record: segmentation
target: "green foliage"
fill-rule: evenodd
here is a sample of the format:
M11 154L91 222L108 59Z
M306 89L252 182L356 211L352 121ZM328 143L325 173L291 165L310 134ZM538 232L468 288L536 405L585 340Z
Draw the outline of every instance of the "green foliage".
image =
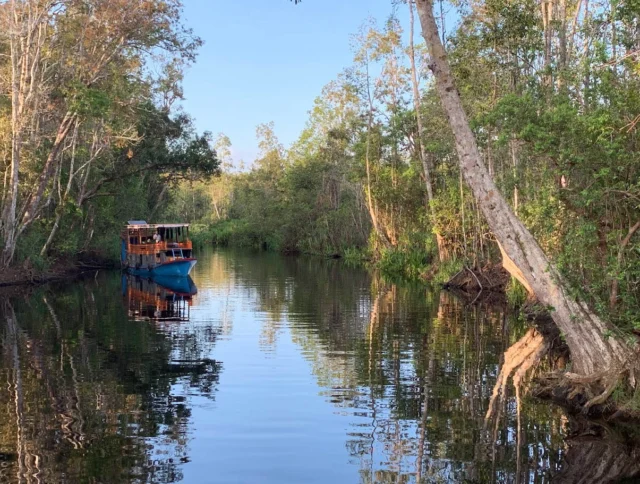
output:
M525 287L521 284L513 277L512 277L507 285L506 290L507 299L509 304L512 308L517 309L521 307L526 301L528 297L528 293Z
M265 124L259 130L262 155L250 172L225 176L228 198L224 203L225 218L213 221L213 239L216 244L255 247L285 252L303 252L326 255L342 254L345 249L365 246L370 226L362 207L359 189L349 180L349 172L352 161L346 151L348 137L344 131L336 130L329 132L320 146L307 146L298 153L285 154L274 135L271 126Z
M82 116L94 116L98 117L106 114L111 106L113 100L110 96L109 93L99 89L87 86L83 82L73 81L65 92L65 96L69 97L72 101L70 107L70 109Z
M444 284L453 278L457 273L461 271L464 265L462 260L458 259L450 259L443 262L438 265L437 270L431 280L432 283L440 285Z
M489 0L481 12L463 12L457 29L449 36L447 48L459 92L493 181L563 276L573 297L586 301L602 315L628 330L640 324L640 269L639 231L626 239L640 209L640 141L637 116L640 111L640 77L636 57L620 54L632 50L638 32L632 4L617 4L585 15L546 26L534 1ZM380 26L368 21L354 38L354 63L323 89L298 140L287 150L278 142L272 123L258 127L261 153L250 171L225 175L225 190L215 183L209 188L216 214L206 213L207 188L190 188L177 213L213 226L210 238L220 245L240 245L289 252L341 255L350 263L372 263L388 276L414 280L426 277L444 283L465 264L476 265L499 261L500 253L472 195L463 182L449 125L433 83L419 83L420 113L414 111L411 68L399 20L393 19ZM512 306L520 305L527 295L514 280L507 290ZM429 168L433 196L427 201L425 165ZM440 251L447 260L431 275ZM422 63L423 46L416 46L418 64ZM613 286L618 286L618 299L610 301ZM418 133L417 115L421 115L422 133ZM615 29L604 28L615 16ZM179 206L181 193L173 199Z
M192 224L190 227L190 237L194 246L195 247L200 248L205 247L213 243L215 235L212 225L200 224Z
M142 141L116 148L109 154L112 162L103 166L96 166L87 177L87 187L84 191L86 198L82 199L77 186L72 184L69 194L61 198L58 192L39 223L30 226L25 232L16 249L17 262L28 258L34 263L48 258L72 257L81 252L92 251L112 260L119 260L119 235L122 225L129 219L154 219L166 222L191 222L206 219L210 212L210 201L204 182L218 173L219 162L213 149L209 144L208 135L199 136L194 131L191 120L185 116L172 117L148 103L139 106L138 130L143 136ZM52 230L59 215L59 227L46 255L41 257L40 253ZM78 149L75 156L81 160L91 155L86 150Z
M433 261L433 254L427 252L391 250L383 250L378 265L384 275L395 277L399 277L408 280L416 281L421 279L421 277Z
M51 261L47 258L40 255L40 250L45 242L46 240L46 231L41 227L36 226L33 230L28 231L19 241L17 251L16 263L24 267L30 265L36 270L43 271L49 268Z
M0 172L17 174L13 179L3 176L0 209L1 264L5 266L16 260L42 255L65 256L96 248L95 241L115 232L132 213L116 211L121 198L141 196L139 191L126 191L138 182L142 184L145 209L137 215L152 215L162 200L152 201L155 194L183 179L196 180L218 174L218 163L207 134L198 135L187 115L171 113L171 104L181 96L182 69L195 59L195 52L202 42L181 22L182 8L178 0L143 2L134 9L130 2L89 0L84 1L42 2L27 0L15 4L13 9L0 8L0 22L4 27L0 33L0 73L19 73L0 97ZM11 139L17 140L21 150L11 150ZM111 204L104 204L103 196L111 198ZM110 224L95 216L98 211ZM20 104L8 103L9 99L20 100Z
M261 248L266 242L261 233L255 232L251 226L245 222L240 220L225 220L215 224L211 227L212 233L212 242L217 245L224 246L228 246L232 245L238 247Z
M353 266L361 266L370 261L370 255L368 252L358 248L352 247L346 247L342 255L344 260L346 264Z

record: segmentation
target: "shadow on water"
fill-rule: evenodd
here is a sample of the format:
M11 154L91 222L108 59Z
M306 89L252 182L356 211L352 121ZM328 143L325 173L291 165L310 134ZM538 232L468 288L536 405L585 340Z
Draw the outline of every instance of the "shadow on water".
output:
M194 275L199 295L153 282L107 274L65 288L51 287L0 303L2 314L0 385L0 480L39 482L301 482L276 469L302 469L305 482L327 482L330 470L335 482L390 483L441 482L613 482L640 472L640 447L612 437L610 430L568 418L559 408L523 397L520 422L512 389L494 401L496 422L487 429L485 420L506 351L528 332L501 307L469 306L446 293L422 287L391 284L367 272L329 260L227 251L203 253ZM251 412L224 414L225 407L254 408L262 390L284 396L271 411L273 420L289 427L279 429L253 421ZM307 459L303 450L323 442L310 424L322 417L322 429L339 436L336 449L325 447ZM303 387L308 397L318 397L331 412L321 417L322 407L290 408ZM223 364L214 359L223 344L226 350L225 368L233 372L233 381L219 382ZM206 433L204 421L225 428L225 433ZM251 373L258 373L262 386L248 389ZM233 442L240 442L243 455L234 455ZM302 366L287 352L291 347L301 358ZM184 322L184 308L190 308L191 323ZM225 403L213 405L215 395L224 396ZM287 435L298 438L287 448Z

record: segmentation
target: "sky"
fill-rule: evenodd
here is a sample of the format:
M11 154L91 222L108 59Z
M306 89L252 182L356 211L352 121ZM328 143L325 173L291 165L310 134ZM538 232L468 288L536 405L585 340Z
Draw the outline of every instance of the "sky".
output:
M254 160L258 152L255 129L258 124L273 121L280 142L287 146L296 140L303 128L314 100L325 85L351 64L353 56L350 47L350 38L370 15L382 23L392 12L391 0L305 0L296 6L290 0L183 0L185 22L204 42L195 65L189 67L184 80L184 110L194 117L199 131L224 132L233 144L232 154L236 165L242 158L247 166Z

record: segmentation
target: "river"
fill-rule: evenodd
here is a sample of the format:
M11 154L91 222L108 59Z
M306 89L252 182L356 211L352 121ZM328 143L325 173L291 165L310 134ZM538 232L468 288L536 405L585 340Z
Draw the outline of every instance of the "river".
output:
M191 298L184 287L176 293L117 273L101 272L77 282L46 286L4 298L0 304L5 324L1 335L0 402L0 479L10 482L364 483L461 482L544 482L572 472L566 439L571 422L558 407L529 398L523 400L520 426L512 390L489 422L485 418L504 351L528 329L501 308L468 305L441 290L389 282L369 272L338 261L227 250L204 250L192 276L198 293ZM595 448L596 457L607 450Z

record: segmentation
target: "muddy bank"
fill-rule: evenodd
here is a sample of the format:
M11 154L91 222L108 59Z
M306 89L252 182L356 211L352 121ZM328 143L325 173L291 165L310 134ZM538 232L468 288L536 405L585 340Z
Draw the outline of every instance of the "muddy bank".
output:
M85 253L73 258L59 258L53 261L47 268L41 269L34 267L29 260L19 264L14 265L0 272L0 287L35 285L56 281L75 278L87 273L105 269L115 269L120 265L113 260L96 253Z

